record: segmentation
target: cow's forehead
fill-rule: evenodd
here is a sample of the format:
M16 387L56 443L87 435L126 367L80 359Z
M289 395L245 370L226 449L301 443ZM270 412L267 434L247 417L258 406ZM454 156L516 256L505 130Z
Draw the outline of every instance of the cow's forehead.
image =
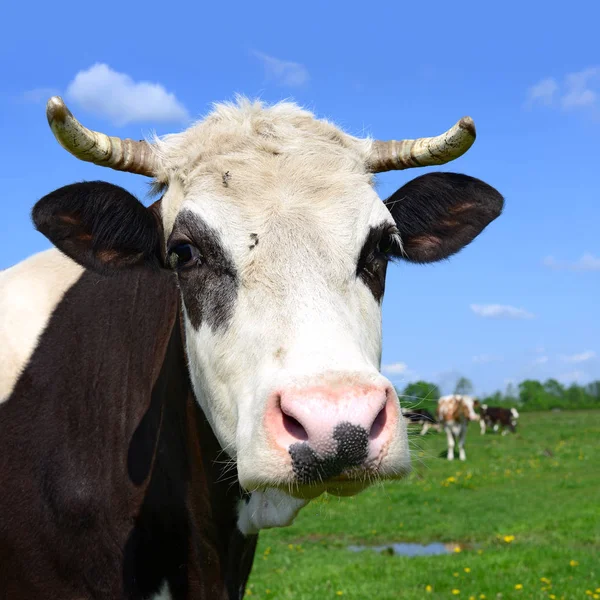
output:
M357 218L369 211L375 196L371 191L372 175L365 169L365 158L372 140L356 138L346 134L327 121L318 120L309 113L290 103L282 103L269 107L241 100L236 104L219 104L208 117L182 133L167 136L154 144L162 167L158 180L170 186L162 207L166 230L170 229L185 199L205 204L213 200L221 200L247 220L260 219L267 215L277 216L281 212L293 217L294 212L317 213L327 220L328 211Z

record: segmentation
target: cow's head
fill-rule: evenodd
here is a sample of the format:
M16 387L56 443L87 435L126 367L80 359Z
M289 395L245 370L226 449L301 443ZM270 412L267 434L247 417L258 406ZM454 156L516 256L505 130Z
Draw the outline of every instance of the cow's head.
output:
M189 369L195 393L221 444L237 464L240 483L248 490L277 487L300 497L313 497L327 490L339 494L356 493L372 479L405 475L410 463L405 425L393 385L379 373L381 350L381 306L388 262L393 259L424 263L445 259L473 240L503 209L502 195L482 181L458 174L430 173L410 181L384 203L373 189L373 172L444 163L466 152L476 136L471 119L464 119L442 136L413 141L383 142L355 138L289 103L268 107L243 101L235 105L219 105L209 117L182 133L148 143L112 138L83 128L57 97L48 104L49 123L62 145L78 157L104 166L151 176L164 193L159 208L147 209L123 189L101 182L70 185L43 198L34 208L35 225L69 256L89 268L105 271L153 263L175 271L182 295Z

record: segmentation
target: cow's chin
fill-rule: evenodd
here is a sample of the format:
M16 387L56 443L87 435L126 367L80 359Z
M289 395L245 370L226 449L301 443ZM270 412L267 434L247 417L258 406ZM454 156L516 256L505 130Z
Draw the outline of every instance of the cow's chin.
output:
M367 481L353 480L344 480L340 478L314 484L290 485L284 491L294 497L299 499L308 500L314 499L326 492L331 495L338 496L353 496L365 490L371 484Z

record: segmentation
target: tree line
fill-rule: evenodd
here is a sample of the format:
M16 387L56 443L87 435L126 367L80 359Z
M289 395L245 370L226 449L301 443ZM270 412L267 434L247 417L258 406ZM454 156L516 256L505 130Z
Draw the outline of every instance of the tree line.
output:
M520 412L549 410L556 409L570 410L581 409L600 409L600 380L584 385L573 383L567 386L554 379L549 379L544 382L531 379L524 380L517 385L509 384L505 392L497 391L491 394L479 396L474 393L473 386L469 379L462 377L457 380L453 393L473 395L481 402L493 406L517 407ZM434 412L437 405L438 398L442 395L437 384L425 381L410 382L403 390L397 389L403 407L422 407Z

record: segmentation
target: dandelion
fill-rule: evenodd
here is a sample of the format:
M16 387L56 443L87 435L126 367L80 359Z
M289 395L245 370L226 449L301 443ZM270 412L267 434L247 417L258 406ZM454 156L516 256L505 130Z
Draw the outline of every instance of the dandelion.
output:
M513 535L505 535L503 538L504 542L506 543L510 543L514 541L515 540L515 536Z
M461 550L460 546L455 546L454 548L454 552L456 553L460 553L461 551Z
M543 583L550 584L551 582L551 580L545 577L541 577L540 580Z
M597 599L600 598L600 594L596 594L596 593L592 595L593 599Z
M431 585L426 585L425 590L427 593L431 593L433 589Z
M575 567L579 565L579 562L575 560L571 559L573 560L570 560L569 564L571 567Z
M459 577L459 573L458 572L454 572L453 575L455 577Z
M477 554L480 555L482 555L484 551L480 549L478 551L477 549Z
M337 596L341 596L343 595L343 591L339 590L337 592L336 590L336 594Z
M456 589L452 589L452 594L454 595L458 595L460 594L460 590L455 588Z
M517 584L514 586L515 590L521 590L523 589L523 585L521 584Z
M288 548L289 550L293 550L294 549L294 545L292 544L288 544Z
M476 597L475 596L471 596L470 595L469 600L476 600Z
M480 600L484 600L486 599L486 595L484 594L480 594L479 598Z
M266 594L270 594L271 592L271 590L267 588L265 591Z
M556 595L552 594L550 594L549 597L550 600L556 600Z
M468 567L465 567L464 570L465 573L470 573L471 571L472 570Z
M591 596L593 595L593 592L590 590L586 590L585 593L586 595Z

